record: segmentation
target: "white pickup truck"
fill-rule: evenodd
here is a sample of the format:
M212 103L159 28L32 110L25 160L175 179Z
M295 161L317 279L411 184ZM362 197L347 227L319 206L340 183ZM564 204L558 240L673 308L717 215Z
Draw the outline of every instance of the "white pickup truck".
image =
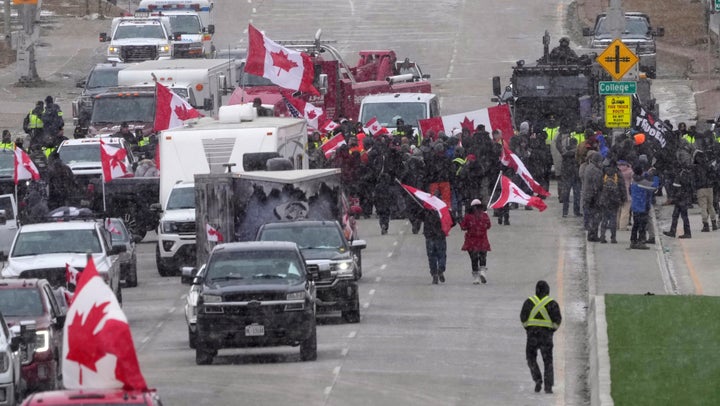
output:
M110 42L107 52L107 59L111 62L139 62L147 60L164 59L170 59L173 55L172 31L169 17L139 17L115 17L112 22L110 36L106 33L100 33L100 42Z

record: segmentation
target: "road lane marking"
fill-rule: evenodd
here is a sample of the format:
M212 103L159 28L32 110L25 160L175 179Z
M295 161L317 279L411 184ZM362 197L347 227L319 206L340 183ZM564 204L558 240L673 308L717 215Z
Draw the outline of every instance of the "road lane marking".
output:
M557 296L556 296L563 304L563 313L566 313L569 307L566 305L564 289L564 275L565 259L564 255L566 242L564 235L559 235L558 254L558 260L556 272ZM556 378L556 386L560 386L563 387L563 393L565 388L565 364L566 360L564 356L566 335L564 328L559 332L560 338L557 343L558 351L558 369L554 375ZM564 405L564 397L556 397L556 404L560 405Z
M387 257L392 257L393 255L392 251L391 253L390 251L387 255Z
M343 357L347 356L348 352L349 352L349 348L343 348L341 352L341 354Z
M353 339L351 338L355 338L357 333L356 331L353 331L348 334L348 338Z
M686 249L685 250L685 245L682 240L680 243L682 250L685 263L688 268L691 279L692 279L695 290L695 295L703 295L703 287L700 280L699 276L690 258Z
M332 386L329 386L325 388L323 392L326 397L330 394L332 390Z
M398 245L398 241L394 241L393 244L393 246L397 246Z
M375 293L375 289L371 289L368 293L370 295L374 295Z
M172 308L168 309L168 313L172 313L171 314L175 312L176 308L177 307L170 307Z
M387 264L382 264L380 267L381 270L385 270L387 268Z
M333 375L337 376L337 374L338 376L341 370L341 366L336 366L333 370Z
M379 276L375 278L375 282L380 282L382 279L383 278Z
M363 308L365 309L369 308L370 303L368 302L367 302L363 304Z

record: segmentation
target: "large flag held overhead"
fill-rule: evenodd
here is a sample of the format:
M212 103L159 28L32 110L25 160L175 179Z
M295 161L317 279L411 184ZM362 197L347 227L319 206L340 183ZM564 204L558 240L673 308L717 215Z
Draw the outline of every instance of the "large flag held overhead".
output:
M453 224L449 208L443 200L426 192L404 184L400 184L404 189L414 197L421 201L423 206L427 209L436 211L440 217L442 229L446 236L448 235Z
M185 120L202 117L203 115L182 98L160 83L156 81L156 112L154 126L154 131L158 132L163 130L170 129L182 126Z
M302 99L296 98L292 96L292 92L288 91L280 91L287 103L297 110L298 116L304 117L311 128L316 129L322 128L319 123L325 124L326 120L324 112L321 108L317 107L310 103Z
M547 207L543 200L536 196L530 196L524 192L507 177L503 175L500 175L501 192L497 200L489 205L494 209L499 209L510 203L517 203L525 206L534 207L543 212Z
M40 179L40 175L38 170L34 163L26 152L16 146L14 150L14 184L17 185L20 180L25 180L29 179L36 180Z
M500 161L504 165L514 170L517 175L521 177L526 184L530 187L533 192L541 196L550 196L550 193L544 189L541 185L536 182L521 160L505 145L503 145Z
M422 133L426 135L429 130L433 130L437 134L440 130L449 135L456 129L460 130L466 127L472 134L479 124L483 124L487 132L490 133L497 128L502 131L503 137L507 142L514 135L511 115L508 105L505 104L488 108L462 113L419 120L419 125Z
M101 157L101 162L104 182L110 182L112 179L124 177L130 174L128 167L127 150L108 145L101 141L100 143Z
M638 97L634 95L633 105L635 112L635 117L634 128L638 131L645 133L649 137L655 139L663 149L667 144L667 135L671 130L660 120L655 117L643 107Z
M72 302L67 313L63 337L63 357L62 364L63 386L67 389L107 389L122 388L126 390L147 390L146 382L141 372L128 321L113 292L98 273L91 255L88 255L87 265L80 274Z
M389 130L378 122L376 117L371 118L364 126L369 132L371 134L375 137L382 135L390 134Z
M245 68L245 72L259 76L265 77L277 85L292 90L305 92L315 95L320 95L313 85L314 75L314 67L310 56L304 53L286 48L269 39L261 32L251 25L248 25L248 51Z

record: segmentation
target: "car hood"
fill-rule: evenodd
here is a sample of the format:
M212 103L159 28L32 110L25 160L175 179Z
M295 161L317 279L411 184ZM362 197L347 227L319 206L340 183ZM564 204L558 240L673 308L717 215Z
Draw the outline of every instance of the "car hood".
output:
M75 253L71 254L65 253L58 253L54 254L47 254L31 256L15 257L9 258L6 266L2 271L2 277L17 277L24 271L37 269L58 268L65 268L67 264L76 268L84 268L87 263L86 254L82 253ZM103 260L104 254L99 253L97 254L92 254L97 269L99 273L108 272L108 264Z
M121 123L117 122L118 123L92 123L88 130L91 135L95 137L100 137L113 135L119 130ZM153 130L153 123L135 122L128 122L131 132L135 133L136 130L142 130L142 134L151 134Z
M127 38L129 39L116 40L112 41L112 46L125 46L160 45L167 44L168 40L153 38Z
M236 293L251 294L257 293L258 294L266 293L273 294L281 294L284 292L297 291L297 285L289 285L282 283L275 283L275 284L263 282L255 283L241 283L244 282L251 282L254 280L231 280L229 281L222 281L214 282L206 281L204 287L203 293L227 295Z
M102 167L101 162L71 162L67 164L75 175L90 174L102 174Z
M177 209L175 210L168 210L164 212L161 221L184 221L182 222L191 221L195 221L195 209Z
M319 260L337 260L350 259L352 254L348 249L348 251L336 249L301 249L302 253L304 257L308 263Z
M37 331L38 330L42 330L51 328L51 320L44 316L33 317L21 316L4 316L9 328L10 327L17 325L22 321L31 320L35 321Z

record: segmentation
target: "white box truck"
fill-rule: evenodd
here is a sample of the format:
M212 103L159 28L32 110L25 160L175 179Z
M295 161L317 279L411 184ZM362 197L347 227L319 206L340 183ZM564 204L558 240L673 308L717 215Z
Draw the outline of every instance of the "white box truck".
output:
M165 16L169 18L172 30L173 49L175 58L190 58L205 57L211 54L212 48L212 37L215 31L212 14L213 3L207 0L141 0L136 11L147 13L152 16Z
M237 62L233 60L207 59L175 59L171 60L159 60L147 61L129 66L118 73L118 86L154 86L154 80L173 90L177 95L185 99L195 108L209 111L220 105L220 97L233 91L228 87L235 83L236 67Z
M285 158L291 162L292 169L309 169L305 146L307 139L307 125L305 119L276 117L257 117L255 108L250 104L221 106L217 119L203 118L188 126L164 131L159 134L160 166L160 207L155 208L163 212L158 229L158 243L156 251L156 262L160 275L165 276L179 273L182 266L195 266L195 225L194 210L188 216L188 211L182 212L182 226L177 213L166 209L171 191L179 195L185 185L191 187L195 175L212 173L261 171L267 169L266 162L272 158ZM188 205L179 205L178 210L186 210Z

